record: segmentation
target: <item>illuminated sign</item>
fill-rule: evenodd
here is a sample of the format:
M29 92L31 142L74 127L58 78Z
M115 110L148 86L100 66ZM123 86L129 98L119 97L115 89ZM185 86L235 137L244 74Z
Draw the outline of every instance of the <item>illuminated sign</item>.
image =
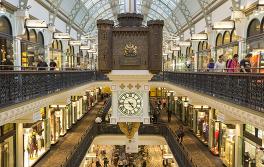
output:
M180 46L190 46L192 44L189 42L185 42L181 41L177 44Z
M81 41L69 41L69 44L73 46L80 46L81 45Z
M90 46L80 46L80 49L83 50L89 50L90 48Z
M203 33L204 34L192 34L191 40L194 41L204 41L208 39L208 38L207 34Z
M213 29L216 30L231 30L235 28L235 22L233 21L222 21L220 22L215 22L213 25Z
M69 34L67 33L53 33L53 39L70 39L71 38Z

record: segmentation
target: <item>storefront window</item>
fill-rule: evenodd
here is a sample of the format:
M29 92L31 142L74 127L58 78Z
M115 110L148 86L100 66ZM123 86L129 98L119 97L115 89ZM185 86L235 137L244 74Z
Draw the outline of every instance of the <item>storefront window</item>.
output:
M61 41L57 40L54 40L50 49L50 56L52 60L55 60L53 61L57 64L57 68L62 68L62 54L63 50Z
M14 148L15 136L16 132L15 131L15 124L6 124L0 127L0 164L1 167L14 167L15 163L15 146Z
M27 67L27 68L28 69L32 69L28 67L36 67L38 62L39 62L39 59L43 59L41 60L45 61L44 52L44 41L43 34L40 32L39 31L38 35L34 29L29 29L31 30L26 29L25 33L22 37L21 44L21 53L22 59L21 64L22 62L22 67Z
M264 73L264 49L263 38L263 34L260 33L263 32L263 24L264 21L262 21L262 26L260 26L260 23L258 19L253 19L249 25L247 34L248 36L248 51L252 53L253 55L250 61L251 61L251 67L253 68L253 72L257 72ZM261 27L262 29L260 29Z
M224 32L224 37L220 32L218 35L216 41L216 52L217 57L215 57L215 61L220 55L223 55L224 61L227 61L228 59L232 59L232 58L234 54L238 54L238 43L237 39L238 37L236 36L234 31L230 33L231 32L228 31Z
M66 61L66 67L73 68L75 66L74 51L74 47L69 45L67 51L66 56L67 54Z
M12 38L12 28L10 23L7 17L3 16L1 16L0 19L0 64L4 63L7 58L7 54L8 55L10 56L10 60L13 61L13 50L12 43L13 45Z
M196 118L196 129L195 131L197 136L202 142L206 144L208 143L209 131L209 111L208 109L198 108L196 109L195 110L197 115Z
M222 162L226 165L224 166L230 167L234 167L235 153L235 139L234 141L235 133L235 126L233 125L228 125L222 124L221 126L222 132L220 138L221 136L221 144L220 155Z
M207 69L207 66L209 62L209 60L211 57L211 52L208 42L204 41L205 42L199 42L199 44L198 49L199 47L198 54L198 69Z

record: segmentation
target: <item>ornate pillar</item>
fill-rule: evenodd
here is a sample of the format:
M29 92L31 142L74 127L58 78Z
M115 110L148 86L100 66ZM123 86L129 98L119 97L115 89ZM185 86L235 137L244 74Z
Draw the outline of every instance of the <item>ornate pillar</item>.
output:
M237 167L241 167L242 165L242 145L243 129L243 124L241 122L237 122L239 123L236 123L236 128L235 143L235 166Z

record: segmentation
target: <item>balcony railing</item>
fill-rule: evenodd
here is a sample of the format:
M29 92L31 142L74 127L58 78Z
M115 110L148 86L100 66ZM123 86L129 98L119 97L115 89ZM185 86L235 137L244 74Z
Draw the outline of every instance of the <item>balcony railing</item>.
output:
M167 81L196 91L228 101L246 107L259 111L264 112L264 74L258 73L227 73L205 72L165 72L160 75L153 78L153 81Z
M88 129L84 135L79 142L79 143L65 161L66 162L60 166L65 167L79 166L93 140L97 135L110 134L122 134L118 126L114 125L106 124L93 124L90 129ZM141 125L139 132L140 135L158 135L163 136L166 140L173 154L176 159L179 166L189 167L193 167L195 166L187 152L182 145L177 142L176 136L166 125L162 125L160 124L158 125Z
M39 97L45 95L53 93L64 89L79 85L85 83L97 80L107 80L106 76L98 72L94 71L46 71L0 71L0 107L4 107L21 102Z

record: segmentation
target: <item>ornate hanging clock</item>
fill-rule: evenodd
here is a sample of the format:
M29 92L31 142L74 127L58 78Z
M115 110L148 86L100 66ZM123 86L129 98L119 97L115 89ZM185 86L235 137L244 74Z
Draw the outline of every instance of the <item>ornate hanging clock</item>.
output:
M125 93L121 93L118 100L118 108L119 112L123 114L125 116L140 116L142 113L142 95L138 94L140 93L132 92L123 92Z

